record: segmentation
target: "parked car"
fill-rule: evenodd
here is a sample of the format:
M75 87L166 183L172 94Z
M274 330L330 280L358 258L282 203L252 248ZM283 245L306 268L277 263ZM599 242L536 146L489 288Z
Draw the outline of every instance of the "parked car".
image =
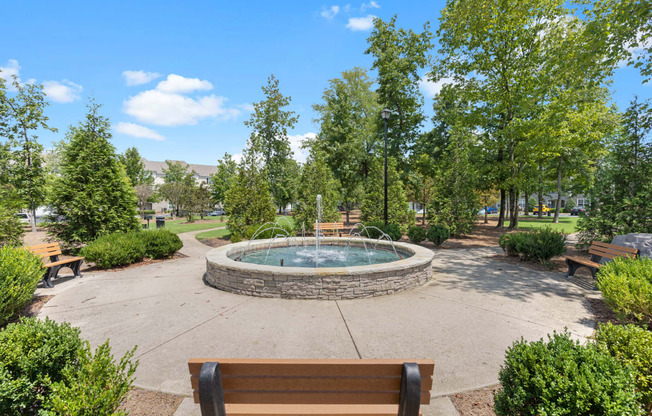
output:
M210 216L221 216L225 215L225 213L223 209L217 209L207 214Z
M584 215L586 212L585 208L581 207L575 207L570 210L570 215Z
M489 214L497 214L498 212L498 208L492 206L488 206L487 208L486 206L486 213Z
M31 222L29 214L25 213L15 213L14 215L18 218L20 223L25 224L31 224Z
M542 205L541 208L541 212L545 214L549 212L550 212L550 208L545 205ZM540 206L539 205L535 205L532 210L533 215L534 214L538 214Z

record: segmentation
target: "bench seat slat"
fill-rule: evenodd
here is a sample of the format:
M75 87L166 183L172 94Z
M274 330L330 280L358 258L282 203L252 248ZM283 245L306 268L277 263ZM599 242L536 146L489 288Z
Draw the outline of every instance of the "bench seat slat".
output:
M592 246L605 248L610 249L614 249L623 252L634 254L638 254L639 250L636 248L624 246L621 246L605 243L598 241L593 241Z
M73 258L69 258L57 261L56 262L46 263L42 266L46 267L50 267L65 264L71 263L77 261L82 260L85 258L83 257L75 257Z
M379 416L396 416L398 412L398 405L381 405L377 404L357 405L289 405L285 404L281 405L253 404L226 404L226 411L227 415L248 416L285 415L308 415L325 416L329 415L350 416L372 415Z
M598 263L591 261L590 260L578 257L566 257L570 260L590 267L594 267L599 268L601 265Z
M240 392L226 391L225 389L224 394L225 403L258 404L371 404L397 404L399 399L399 391L379 392L344 391L336 392L270 392L258 391ZM421 391L421 404L430 404L430 391ZM195 403L199 403L199 394L196 389L193 393Z
M612 258L620 256L627 257L635 257L636 255L635 253L620 251L615 249L599 247L591 247L589 250L589 254L596 255L603 257Z
M358 390L373 391L379 391L400 390L401 377L283 377L243 377L223 376L222 381L224 390L251 390L260 391L269 390L315 391L319 390L336 391ZM433 381L432 376L422 374L421 385L423 390L431 390ZM191 387L197 390L199 383L199 377L194 374L191 378Z

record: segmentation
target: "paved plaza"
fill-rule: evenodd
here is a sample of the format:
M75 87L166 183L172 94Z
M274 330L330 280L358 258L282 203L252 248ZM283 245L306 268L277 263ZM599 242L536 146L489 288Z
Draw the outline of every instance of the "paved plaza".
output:
M82 336L96 346L109 338L114 354L120 356L136 345L139 364L135 384L139 387L189 396L191 392L187 364L190 357L271 358L430 358L435 360L433 404L423 409L425 414L457 414L446 395L496 384L505 349L518 339L535 340L566 327L577 339L584 340L594 331L594 321L585 295L595 296L590 289L583 289L567 281L562 273L541 272L491 259L500 250L491 248L436 250L432 281L417 289L388 296L355 300L321 301L255 298L223 292L205 285L201 280L206 268L204 256L210 248L196 241L193 233L179 234L185 244L182 253L188 257L112 272L88 272L83 278L59 282L54 289L38 289L37 294L56 294L41 311L40 316L68 322L81 329ZM176 414L198 414L199 408L186 399Z

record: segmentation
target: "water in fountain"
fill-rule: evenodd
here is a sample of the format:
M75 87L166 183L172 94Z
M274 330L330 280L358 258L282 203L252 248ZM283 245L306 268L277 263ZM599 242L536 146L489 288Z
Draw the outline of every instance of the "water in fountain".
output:
M265 223L255 232L243 253L235 259L258 264L283 265L285 259L289 259L287 265L303 267L337 267L366 264L373 264L394 261L405 257L406 253L398 253L390 236L378 228L371 226L367 227L360 223L355 225L346 239L346 243L339 247L323 248L321 240L324 236L321 227L323 212L321 195L317 195L316 201L315 244L314 250L299 247L299 243L296 237L278 223L285 220L289 228L292 228L288 218L282 217L273 223ZM266 250L259 250L250 252L250 245L259 235L271 230L270 240ZM390 243L391 252L378 245L383 239ZM285 245L280 247L274 244L280 239L285 240ZM360 242L362 247L352 245L356 240ZM302 223L302 236L305 235L305 225ZM370 235L381 235L376 239L372 239ZM302 246L305 246L305 238L302 238ZM270 257L272 250L274 254Z

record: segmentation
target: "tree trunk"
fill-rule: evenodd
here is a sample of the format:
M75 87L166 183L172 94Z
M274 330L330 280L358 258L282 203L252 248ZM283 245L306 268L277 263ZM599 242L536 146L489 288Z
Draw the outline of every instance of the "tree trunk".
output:
M562 170L563 156L560 155L558 168L557 183L557 197L556 208L553 223L559 223L559 218L560 206L562 195L561 181L562 175Z
M484 223L484 224L488 224L488 217L487 208L488 208L486 204L485 206Z
M517 205L518 199L514 187L510 187L509 194L509 216L510 222L509 229L515 229L518 225L518 220L517 218L518 214Z
M528 192L524 190L523 192L524 196L524 205L523 209L524 213L526 216L529 215L529 197Z
M539 177L538 198L538 207L539 207L537 215L538 219L542 219L543 194L543 183L542 166L543 165L539 164Z
M32 232L36 232L36 209L32 205L30 214L31 216L31 222L30 220L31 226L31 230Z
M346 224L349 225L350 223L350 219L349 214L350 216L350 211L349 204L347 203L345 204L346 220Z
M501 189L500 192L500 208L498 221L497 228L503 228L504 226L505 212L505 206L506 194L504 189Z

